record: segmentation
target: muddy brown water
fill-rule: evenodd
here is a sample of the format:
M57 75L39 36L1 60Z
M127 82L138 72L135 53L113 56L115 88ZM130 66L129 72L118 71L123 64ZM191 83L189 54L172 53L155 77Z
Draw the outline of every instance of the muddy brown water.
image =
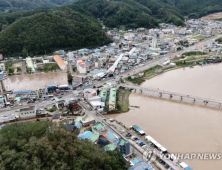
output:
M23 75L16 75L10 76L6 79L3 82L5 86L6 90L36 90L41 88L45 88L50 84L59 84L57 85L67 84L67 73L63 72L52 72L48 73L35 74L27 75L29 74Z
M146 134L151 136L172 153L222 153L222 110L208 108L195 105L169 101L165 99L161 99L144 96L139 94L131 93L129 100L130 100L130 105L139 106L141 108L133 108L127 113L111 115L109 116L115 118L128 126L135 124L142 128L146 133ZM222 101L222 64L213 64L215 65L203 66L204 67L198 66L191 68L180 69L168 72L149 80L141 85L145 87L153 87L169 91L215 99ZM207 170L211 169L218 170L222 170L222 160L200 160L194 159L192 160L182 160L195 170Z

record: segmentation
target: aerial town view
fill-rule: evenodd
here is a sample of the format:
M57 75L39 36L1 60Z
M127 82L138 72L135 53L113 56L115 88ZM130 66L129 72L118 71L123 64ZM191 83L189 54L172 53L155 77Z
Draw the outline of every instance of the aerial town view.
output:
M103 0L47 0L37 1L1 0L0 6L0 170L128 170L222 170L222 97L222 18L222 2L215 0L175 0L167 1L161 0L143 1L127 0L121 1L113 0L109 1Z

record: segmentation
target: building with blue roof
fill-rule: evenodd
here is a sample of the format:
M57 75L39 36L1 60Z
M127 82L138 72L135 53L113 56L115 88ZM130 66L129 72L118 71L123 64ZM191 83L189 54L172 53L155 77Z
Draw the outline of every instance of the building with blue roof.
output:
M133 130L134 130L141 135L145 135L145 132L140 128L136 125L134 125L132 126Z
M79 128L80 128L82 127L82 123L78 122L76 123L75 123L74 127Z
M58 85L56 84L49 84L47 88L46 87L47 91L46 89L47 93L51 93L55 92L58 87Z
M14 94L26 94L31 92L33 90L23 90L19 91L13 91Z
M83 133L78 135L77 137L80 139L85 140L89 138L92 134L92 132L90 131L87 131L83 132Z

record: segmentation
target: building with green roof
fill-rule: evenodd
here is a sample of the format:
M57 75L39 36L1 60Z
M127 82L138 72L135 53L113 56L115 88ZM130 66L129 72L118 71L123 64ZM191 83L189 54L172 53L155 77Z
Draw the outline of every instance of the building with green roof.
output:
M75 120L75 123L81 122L83 117L84 116L77 116Z
M101 90L100 95L101 101L104 102L106 101L107 95L107 91L105 90Z
M109 144L105 146L104 145L104 150L107 151L113 151L118 147L113 143L111 143Z
M100 122L97 123L93 125L92 126L92 130L94 133L97 132L101 132L105 130L105 126Z
M109 102L109 111L114 110L115 110L116 106L116 95L117 91L116 88L112 88L110 89Z
M130 154L130 145L128 141L123 138L120 138L119 141L117 148L117 149L121 154L128 155Z
M94 133L87 139L90 141L94 143L98 140L99 136L99 134L98 133Z

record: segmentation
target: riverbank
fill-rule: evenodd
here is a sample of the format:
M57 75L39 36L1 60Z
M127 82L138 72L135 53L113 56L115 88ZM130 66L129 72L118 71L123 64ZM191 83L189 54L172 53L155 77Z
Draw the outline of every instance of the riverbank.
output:
M146 81L154 77L163 73L177 69L188 67L192 68L197 65L203 65L212 63L216 63L221 62L222 59L218 57L219 58L214 58L210 57L210 54L208 54L201 52L186 52L188 53L184 53L181 57L177 57L171 60L171 62L177 64L174 66L169 66L171 65L165 66L157 65L150 68L146 70L136 74L132 76L127 77L125 80L131 83L138 85L140 85Z

